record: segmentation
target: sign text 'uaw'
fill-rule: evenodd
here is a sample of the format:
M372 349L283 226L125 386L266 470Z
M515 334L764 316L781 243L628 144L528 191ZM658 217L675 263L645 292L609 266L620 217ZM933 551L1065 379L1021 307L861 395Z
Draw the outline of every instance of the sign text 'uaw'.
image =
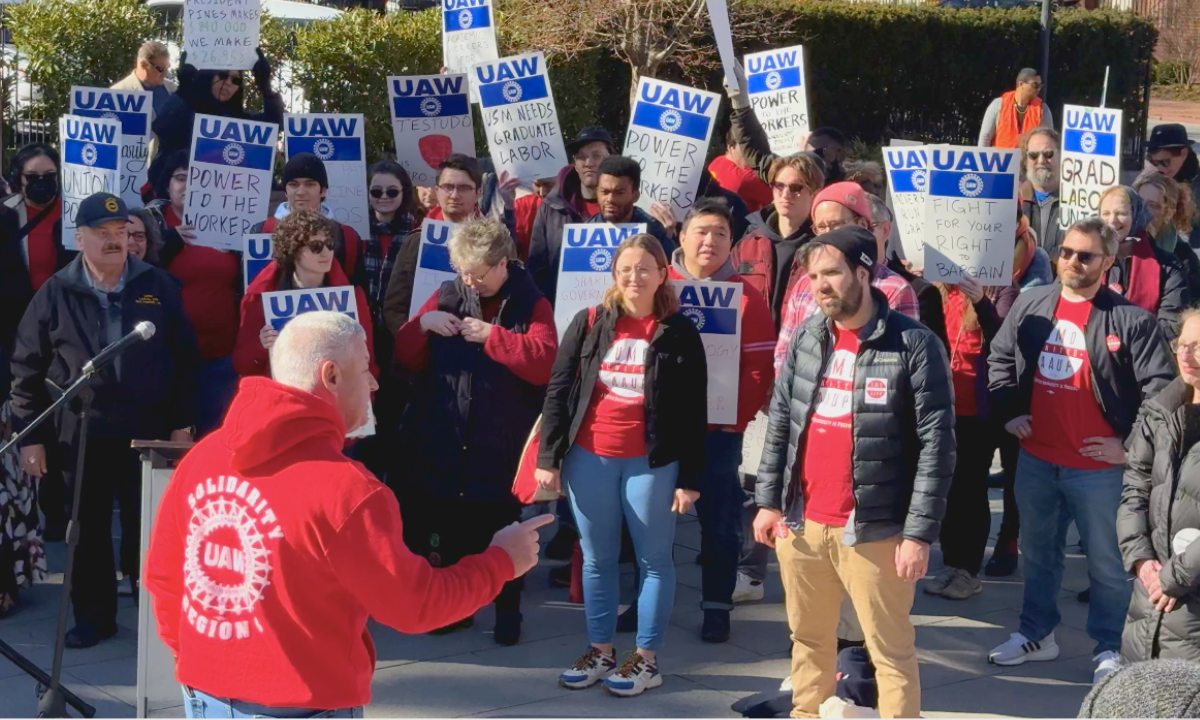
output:
M741 282L689 281L672 281L679 296L681 314L690 319L700 334L705 347L708 379L707 399L708 403L708 423L713 424L734 424L737 420L737 403L740 367L741 341L741 308L743 287Z
M494 25L494 9L491 0L442 0L442 21L443 65L452 73L466 72L475 64L499 58Z
M1118 109L1096 108L1071 105L1065 105L1060 168L1059 219L1060 227L1065 229L1079 220L1098 215L1100 197L1106 190L1120 183L1120 168L1123 112Z
M392 76L388 78L389 99L397 161L407 170L414 184L424 187L436 185L437 167L452 152L475 156L475 142L466 74L446 74L448 75Z
M62 145L62 165L60 169L60 179L62 203L61 242L67 250L77 250L75 220L80 202L98 191L119 195L119 154L123 141L119 119L93 118L65 115L59 119L59 132Z
M785 156L802 150L801 141L809 133L809 124L806 92L804 84L803 46L790 47L745 55L744 61L747 83L747 92L756 116L767 135L772 152Z
M257 276L269 265L273 258L272 234L246 234L243 239L243 265L244 287L248 288Z
M358 309L353 285L334 287L269 292L261 294L267 323L277 330L281 330L288 321L301 314L316 311L334 311L356 318Z
M579 311L599 304L613 280L612 273L616 250L623 240L633 235L646 232L646 223L613 224L609 223L564 224L558 271L557 292L554 305L556 325L560 340Z
M370 225L365 154L365 130L363 114L315 114L289 114L285 116L285 149L287 158L299 153L311 153L323 162L327 172L329 184L324 203L336 221L354 229L360 237L370 237Z
M70 93L70 110L72 115L94 118L116 119L121 125L122 142L119 152L120 195L130 207L140 206L142 202L140 190L147 180L150 144L152 139L151 125L153 121L152 93L145 91L119 90L73 86Z
M921 146L883 147L886 170L897 230L900 236L904 257L918 267L923 267L925 205L928 186L928 157L927 148Z
M416 272L415 271L409 317L414 317L422 305L447 281L454 280L457 274L451 264L448 243L456 223L429 219L422 222Z
M567 160L543 54L539 51L473 65L470 76L472 84L478 92L490 150L498 172L505 171L526 183L543 178L555 177Z
M252 226L267 219L275 152L279 128L276 124L198 114L195 117L183 221L196 229L196 244L225 250L242 250L242 237L249 233Z

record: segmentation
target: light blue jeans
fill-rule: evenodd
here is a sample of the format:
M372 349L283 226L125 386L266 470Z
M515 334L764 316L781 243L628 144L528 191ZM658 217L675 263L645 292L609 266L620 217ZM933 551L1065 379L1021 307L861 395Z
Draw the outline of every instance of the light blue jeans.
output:
M1066 533L1070 522L1074 518L1086 555L1091 588L1087 626L1087 633L1097 644L1094 652L1119 651L1122 631L1131 598L1132 577L1124 571L1115 525L1123 487L1123 465L1100 470L1082 470L1053 465L1022 450L1019 455L1014 488L1020 517L1020 550L1024 557L1024 598L1019 631L1030 640L1041 641L1055 629L1061 618L1057 605L1065 566Z
M624 459L601 457L575 445L564 459L561 475L578 527L583 558L583 586L589 642L597 644L611 644L615 635L619 605L619 564L622 518L628 525L639 567L641 583L638 598L637 648L658 652L662 648L674 601L676 579L672 553L676 516L671 510L678 471L678 462L651 470L646 456Z
M183 685L185 718L221 718L225 719L254 718L297 717L294 713L296 709L281 708L281 715L263 714L247 714L232 708L227 700L220 699ZM304 717L313 718L363 718L363 707L359 707L325 711Z

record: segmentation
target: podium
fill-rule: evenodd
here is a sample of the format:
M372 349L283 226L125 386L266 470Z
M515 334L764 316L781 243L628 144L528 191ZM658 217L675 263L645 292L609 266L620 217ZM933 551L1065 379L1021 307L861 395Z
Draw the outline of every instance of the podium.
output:
M136 717L145 718L153 714L162 717L163 711L178 707L177 717L184 717L182 691L174 676L174 659L171 652L159 637L149 595L143 583L139 587L138 619ZM160 502L178 462L192 446L191 442L135 441L131 446L140 453L142 464L142 487L140 557L144 568L155 519Z

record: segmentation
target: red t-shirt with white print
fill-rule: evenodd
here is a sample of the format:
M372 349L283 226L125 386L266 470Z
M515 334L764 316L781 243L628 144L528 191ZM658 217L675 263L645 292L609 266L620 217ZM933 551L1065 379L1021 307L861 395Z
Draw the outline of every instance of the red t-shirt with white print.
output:
M852 427L855 361L860 344L857 332L839 328L834 324L832 331L835 336L834 351L825 369L806 436L801 475L805 519L826 525L845 527L854 508L852 461L853 445Z
M576 444L601 457L621 458L641 457L646 454L644 419L645 364L651 342L657 327L657 320L653 315L640 319L622 315L615 324L614 341L607 351L601 363L597 380L588 409L576 438Z

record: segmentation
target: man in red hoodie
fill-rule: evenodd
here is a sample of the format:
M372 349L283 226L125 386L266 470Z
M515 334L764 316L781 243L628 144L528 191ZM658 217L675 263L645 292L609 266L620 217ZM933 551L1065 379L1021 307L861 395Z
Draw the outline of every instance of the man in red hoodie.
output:
M405 633L423 633L471 614L495 597L505 582L527 573L537 562L539 526L552 519L549 515L499 530L487 551L436 570L405 547L400 510L393 494L361 465L341 454L346 432L365 423L370 394L377 386L370 370L365 333L356 320L338 312L309 312L290 321L271 350L274 378L245 378L222 427L196 445L179 466L161 502L144 573L160 636L176 657L176 678L183 686L187 717L314 717L361 717L361 707L368 703L376 653L366 627L368 616Z

